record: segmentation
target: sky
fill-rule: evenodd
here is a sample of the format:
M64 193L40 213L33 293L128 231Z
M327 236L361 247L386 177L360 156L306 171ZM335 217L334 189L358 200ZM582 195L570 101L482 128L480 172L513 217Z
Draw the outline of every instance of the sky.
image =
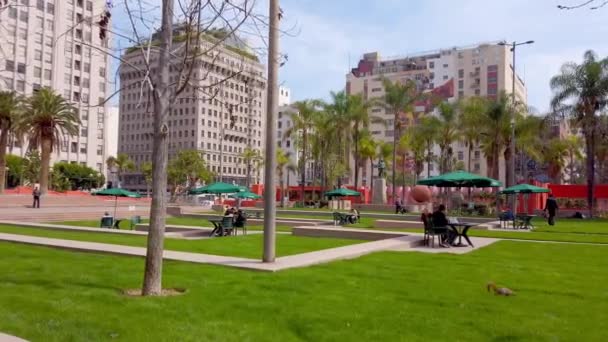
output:
M284 16L281 27L288 32L282 35L280 43L281 53L288 55L288 62L280 69L279 78L281 83L292 90L292 101L313 98L328 99L330 91L338 91L344 88L346 75L364 53L378 51L381 56L387 57L498 40L517 41L535 40L535 44L520 47L517 51L517 72L526 82L528 89L528 103L542 113L548 111L551 94L549 79L558 73L561 65L568 61L581 62L584 51L592 49L602 57L608 56L608 7L594 11L587 9L565 11L557 9L557 5L573 5L583 0L335 0L279 0ZM129 26L123 11L117 10L114 18L116 26ZM259 12L265 12L267 0L259 0ZM263 46L259 41L252 40L254 45Z

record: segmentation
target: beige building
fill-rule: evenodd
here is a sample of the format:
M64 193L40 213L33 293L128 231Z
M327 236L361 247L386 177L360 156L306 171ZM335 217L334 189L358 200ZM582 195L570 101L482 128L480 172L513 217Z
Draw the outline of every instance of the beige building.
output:
M456 101L461 98L475 95L496 98L501 91L511 93L513 82L512 55L508 47L498 45L498 41L463 47L456 47L397 57L381 58L377 52L364 54L362 58L346 77L346 91L351 94L362 94L365 99L381 98L385 95L382 82L384 78L395 81L415 80L420 91L434 93L449 101ZM386 123L372 122L370 129L377 140L393 142L394 116L381 107L373 107L370 114L384 119ZM485 160L478 146L473 149L471 171L485 175L487 170ZM412 112L402 119L406 126L415 125L420 115L429 114L430 107L424 103L420 103L416 106L414 116ZM453 147L455 157L466 164L468 160L468 150L463 143L456 143ZM518 98L527 104L527 91L523 80L517 76L515 91ZM371 168L368 164L362 171L363 185L370 186ZM422 175L437 175L437 165L431 163L430 171L425 168ZM501 167L500 178L504 180L504 167ZM434 153L438 154L437 146Z
M110 86L108 77L109 57L103 52L107 43L100 40L97 22L105 7L105 0L15 0L0 4L0 90L14 90L21 94L27 95L43 87L50 87L73 103L78 110L82 122L78 136L67 136L61 141L59 151L52 154L52 162L64 161L87 165L104 173L106 152L104 147L106 111L105 99L110 95ZM10 141L9 154L25 155L28 146L21 146L18 141Z
M246 184L247 166L240 154L249 146L262 152L264 146L265 102L265 68L251 52L236 38L231 38L205 55L198 57L190 82L191 83L175 102L168 119L169 133L169 159L174 158L180 150L195 149L202 153L211 170L216 174L216 180L233 183ZM125 153L131 157L139 168L143 162L151 161L153 121L152 108L147 89L141 86L144 74L136 69L144 66L144 58L140 49L132 49L122 57L130 64L122 63L120 69L121 84L124 88L120 95L119 141L118 152ZM125 176L122 186L134 190L142 190L146 188L145 182L140 172ZM176 58L171 62L170 81L174 82L178 79L180 58ZM208 40L201 40L201 50L210 49L212 45ZM152 53L150 62L153 66L157 61L157 55ZM175 51L179 51L184 43L173 44ZM178 36L183 33L178 28L174 34ZM254 182L256 175L254 170L251 175Z

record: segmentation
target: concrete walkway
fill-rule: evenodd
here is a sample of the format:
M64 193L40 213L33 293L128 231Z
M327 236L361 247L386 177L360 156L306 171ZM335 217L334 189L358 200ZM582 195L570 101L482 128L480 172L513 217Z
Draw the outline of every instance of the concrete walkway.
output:
M13 336L5 334L0 332L0 342L27 342L26 340Z

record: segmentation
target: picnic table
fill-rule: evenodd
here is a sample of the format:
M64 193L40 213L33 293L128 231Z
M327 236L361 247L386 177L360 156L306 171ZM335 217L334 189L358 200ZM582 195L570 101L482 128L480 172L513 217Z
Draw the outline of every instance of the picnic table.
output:
M462 243L462 238L464 237L470 247L474 247L473 243L470 240L467 234L470 228L477 224L471 223L463 223L455 222L453 223L449 223L448 225L456 235L458 238L458 243L454 244L456 237L449 243L455 246L462 247L467 246Z
M517 229L529 229L534 228L534 227L531 221L537 215L522 214L518 214L517 213L514 227Z
M352 223L356 223L359 219L356 214L350 213L345 213L335 212L334 211L333 216L334 225L344 225Z
M223 216L225 217L209 219L208 221L214 225L214 228L210 235L211 236L226 236L231 235L234 229L233 222L233 217L229 216Z

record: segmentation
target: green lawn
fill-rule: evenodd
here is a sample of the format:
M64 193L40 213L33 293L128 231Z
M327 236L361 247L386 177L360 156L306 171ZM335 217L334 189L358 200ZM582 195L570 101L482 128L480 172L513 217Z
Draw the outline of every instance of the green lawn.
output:
M169 250L253 258L260 258L262 254L262 234L250 234L245 236L195 240L188 240L169 238L165 239L165 249ZM142 247L146 247L146 236L140 236L120 234L114 234L95 232L78 232L54 230L26 227L0 225L0 232L71 240L97 242ZM362 242L358 240L301 237L283 234L278 234L276 238L277 244L277 255L282 256L297 254L358 243Z
M216 266L173 262L165 262L164 286L188 288L184 296L164 298L126 298L120 295L120 289L140 287L144 262L141 258L75 252L0 242L0 269L5 270L0 280L0 330L33 341L412 341L602 341L608 336L608 296L606 285L608 281L608 247L527 243L504 241L465 255L383 252L352 260L274 273L263 273ZM497 297L486 292L485 283L491 280L509 286L518 293L515 297Z
M166 223L170 225L178 225L200 227L207 227L211 228L212 224L206 220L202 219L185 217L167 217ZM50 222L50 224L67 225L85 227L90 227L99 228L99 220L77 220L79 221ZM277 231L281 231L290 232L291 230L290 226L281 225L277 225ZM130 224L128 221L129 220L120 222L120 229L130 229ZM260 225L247 225L248 230L261 230L264 228ZM143 219L144 223L148 221L147 219Z

